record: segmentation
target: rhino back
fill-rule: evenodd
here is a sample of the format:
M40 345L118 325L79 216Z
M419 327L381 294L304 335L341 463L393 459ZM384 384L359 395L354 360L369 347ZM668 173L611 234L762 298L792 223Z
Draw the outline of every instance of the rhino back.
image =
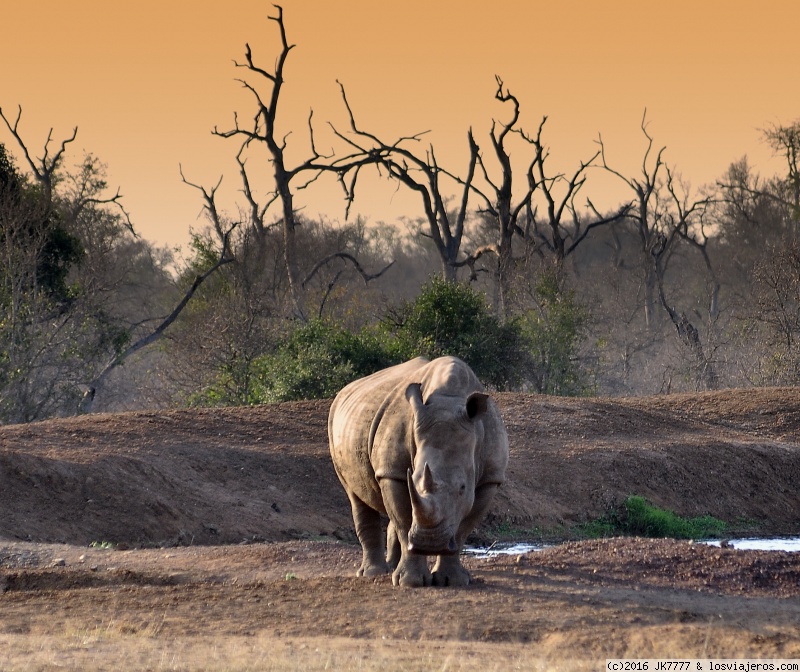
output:
M420 357L352 382L341 390L334 400L330 410L328 427L331 454L334 466L344 487L367 503L382 510L383 506L373 463L374 434L386 423L396 431L406 432L401 428L407 424L400 415L410 416L410 410L405 399L405 388L414 378L416 372L427 364L428 360ZM387 448L381 444L378 449L383 452ZM405 441L401 438L398 447Z

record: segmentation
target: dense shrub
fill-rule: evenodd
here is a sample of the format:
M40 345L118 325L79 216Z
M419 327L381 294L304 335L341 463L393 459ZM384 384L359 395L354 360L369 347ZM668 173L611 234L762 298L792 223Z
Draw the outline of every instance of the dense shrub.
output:
M469 364L483 383L494 389L518 389L527 383L538 389L540 382L549 393L567 393L582 389L578 369L571 359L580 336L580 314L574 303L560 295L544 295L548 301L544 320L512 320L503 322L493 315L483 295L466 285L434 279L424 286L416 299L387 314L378 326L364 328L357 334L328 321L316 320L296 328L273 352L256 357L245 372L237 371L237 377L248 376L247 393L246 403L272 403L292 400L333 397L348 382L420 355L431 359L447 355L459 357ZM207 404L236 403L227 392L232 372L219 375L215 383L193 399L194 403Z
M539 393L567 396L576 396L591 392L590 376L582 365L579 355L579 349L586 335L588 320L588 314L584 306L576 299L574 291L563 286L557 271L545 271L536 282L534 294L536 308L528 311L520 318L520 325L526 341L529 366L526 375L527 382Z
M719 537L725 533L728 525L723 521L709 515L692 518L684 518L669 510L656 507L641 496L631 495L626 498L621 507L615 508L605 516L582 526L583 533L590 537L626 535L660 538L698 539Z
M484 383L496 389L513 389L521 384L527 355L520 325L514 321L503 323L492 314L483 295L466 285L447 282L441 279L434 279L424 286L416 299L405 304L394 318L393 323L386 321L388 331L394 338L393 347L402 360L421 355L431 358L447 355L459 357L469 364Z
M340 327L318 320L297 328L274 354L262 356L254 362L256 382L253 387L253 401L260 403L270 403L292 400L333 397L347 383L398 362L380 338L369 330L354 334Z

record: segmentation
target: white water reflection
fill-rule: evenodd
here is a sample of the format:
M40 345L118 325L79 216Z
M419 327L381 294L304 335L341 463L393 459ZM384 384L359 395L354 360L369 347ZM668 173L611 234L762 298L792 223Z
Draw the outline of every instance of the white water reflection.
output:
M518 555L533 551L538 551L556 545L554 544L532 543L518 542L520 543L497 543L487 547L467 547L463 549L464 554L478 558L488 558L503 555Z
M728 547L743 550L756 550L800 552L800 537L780 537L776 538L746 538L725 540ZM503 555L518 555L533 551L537 551L554 546L556 544L532 543L519 542L517 543L498 543L488 547L468 547L464 549L464 554L478 558L488 558ZM720 546L722 542L718 540L702 540L701 542L709 545Z
M787 551L800 552L800 537L792 537L790 538L769 538L771 539L755 538L731 539L726 542L735 549L746 550L750 550ZM704 542L710 545L721 546L721 540L709 540Z

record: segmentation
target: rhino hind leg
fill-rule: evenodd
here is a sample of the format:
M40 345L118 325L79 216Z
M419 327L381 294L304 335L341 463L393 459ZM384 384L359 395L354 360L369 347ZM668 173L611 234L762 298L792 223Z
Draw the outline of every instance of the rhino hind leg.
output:
M371 577L388 574L391 570L386 561L382 526L379 512L374 510L353 494L348 493L351 504L355 530L362 547L362 563L357 572L357 576Z

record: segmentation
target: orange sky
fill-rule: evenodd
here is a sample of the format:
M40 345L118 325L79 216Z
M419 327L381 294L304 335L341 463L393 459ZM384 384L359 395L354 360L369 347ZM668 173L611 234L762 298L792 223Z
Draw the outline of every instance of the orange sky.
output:
M392 138L430 129L440 163L459 173L465 170L467 129L472 125L479 143L489 149L487 134L493 117L505 118L507 112L493 100L498 73L522 103L522 126L534 133L543 115L548 115L545 137L551 148L551 168L570 172L593 153L599 132L604 136L609 160L630 175L640 167L644 145L639 125L645 108L656 143L667 146L666 160L696 187L720 177L730 163L745 154L762 174L771 176L782 168L760 139L759 127L800 119L799 44L800 4L795 0L740 2L736 0L679 0L667 3L638 0L561 0L548 2L407 0L393 4L368 0L284 0L284 15L290 41L296 44L287 66L282 126L300 153L306 149L306 117L313 106L322 149L326 146L324 121L344 125L336 78L342 80L361 126ZM212 186L223 173L222 204L232 209L239 186L234 158L238 143L211 136L212 127L229 128L235 109L246 118L251 114L250 98L233 79L242 73L231 65L250 41L256 60L270 69L279 50L277 27L265 19L275 8L260 0L139 0L132 2L42 0L3 4L0 49L0 105L9 116L23 105L22 133L37 155L51 125L57 139L80 127L70 158L79 162L83 150L93 152L108 164L111 184L120 186L137 231L161 244L185 244L191 227L201 228L199 194L180 182L179 163L190 180ZM378 182L364 182L356 208L374 221L419 215L417 201ZM342 203L336 186L322 181L302 197L310 214L322 210L332 219L343 219ZM590 174L591 196L599 207L611 207L625 196L597 173ZM0 140L16 150L6 129L0 126ZM519 145L514 154L523 161L527 150Z

